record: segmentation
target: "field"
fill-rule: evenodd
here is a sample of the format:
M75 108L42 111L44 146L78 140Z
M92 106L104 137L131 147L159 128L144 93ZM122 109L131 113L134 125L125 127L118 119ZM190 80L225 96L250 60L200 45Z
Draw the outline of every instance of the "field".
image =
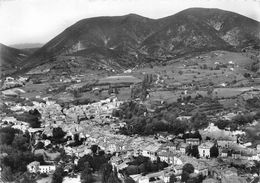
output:
M235 97L243 93L244 92L250 91L254 89L256 89L260 90L260 85L252 87L246 87L230 88L215 88L213 92L213 97L217 97L222 98L222 97L227 98Z
M134 74L138 77L143 74L148 73L153 74L159 76L159 81L167 85L174 85L174 83L187 84L202 86L212 85L217 86L221 86L223 83L227 85L248 85L248 81L243 75L247 72L251 73L247 69L253 61L249 58L241 53L237 53L222 51L215 51L195 57L191 58L182 58L167 62L167 66L158 66L142 68L134 71Z

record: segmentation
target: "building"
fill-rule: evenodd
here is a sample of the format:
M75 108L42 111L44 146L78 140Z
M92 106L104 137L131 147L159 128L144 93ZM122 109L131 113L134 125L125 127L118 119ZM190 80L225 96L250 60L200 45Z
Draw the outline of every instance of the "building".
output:
M54 172L56 169L55 165L40 165L38 168L38 172L42 173L51 174L49 173L54 173Z
M198 164L194 166L194 173L198 174L202 174L201 175L206 177L207 176L209 175L208 167L204 164L202 162L198 163Z
M220 154L221 157L227 157L228 155L228 149L223 149Z
M159 171L161 172L158 172L147 174L144 176L143 176L140 174L129 176L134 179L135 182L140 183L165 183L165 172L163 171ZM167 174L167 179L169 179L169 177Z
M178 149L181 154L186 154L186 150L189 145L183 142L181 142L178 146L177 151Z
M149 145L143 148L142 153L142 155L148 157L153 161L157 159L157 153L158 151L161 146L160 144L156 145L152 144L150 145Z
M56 169L56 166L54 165L40 165L40 162L36 161L35 161L31 162L31 163L27 165L27 169L29 173L44 173L49 174L53 173Z
M215 145L211 142L206 142L202 143L202 144L198 146L199 154L201 158L210 158L210 149Z
M198 138L187 138L186 141L186 143L193 146L194 145L199 145L200 143L200 139Z
M182 166L183 166L187 163L189 163L193 165L194 169L194 173L196 174L200 174L204 176L208 176L209 174L209 165L205 162L189 156L184 156L184 155L180 157L181 163L182 161Z
M162 149L163 150L159 150L157 153L157 154L160 159L160 161L164 161L169 164L173 164L174 162L174 158L175 154L172 152Z
M237 142L236 139L219 138L217 141L218 146L222 148L229 148L233 145L231 144L235 144Z
M31 162L31 163L27 165L27 169L29 173L37 173L38 172L38 168L40 165L40 163L38 161L35 161Z

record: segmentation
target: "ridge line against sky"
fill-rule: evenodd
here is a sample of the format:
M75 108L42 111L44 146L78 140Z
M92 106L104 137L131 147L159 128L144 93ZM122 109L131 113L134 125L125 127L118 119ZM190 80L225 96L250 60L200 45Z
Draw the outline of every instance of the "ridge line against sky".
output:
M156 19L169 16L177 13L185 9L194 7L211 8L217 8L237 13L256 20L260 22L260 0L0 0L0 42L7 45L29 43L46 43L60 33L65 29L80 20L86 18L101 16L114 16L125 15L130 13L134 13L146 17Z

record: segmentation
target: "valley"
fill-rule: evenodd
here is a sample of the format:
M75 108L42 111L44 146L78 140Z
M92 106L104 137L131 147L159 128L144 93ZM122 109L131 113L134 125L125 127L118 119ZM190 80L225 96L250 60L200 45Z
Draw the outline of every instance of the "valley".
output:
M40 48L17 49L1 45L1 89L0 140L1 180L8 182L39 182L44 181L52 183L61 182L96 182L109 183L132 182L144 183L149 182L163 183L182 182L253 182L260 178L260 138L259 134L260 118L260 22L235 13L217 9L191 8L165 18L152 19L133 14L123 16L90 18L81 20L68 28Z

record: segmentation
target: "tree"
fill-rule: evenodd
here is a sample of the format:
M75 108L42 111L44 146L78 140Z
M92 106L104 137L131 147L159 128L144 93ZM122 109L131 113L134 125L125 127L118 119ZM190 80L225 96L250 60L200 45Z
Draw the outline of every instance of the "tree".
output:
M80 176L81 180L81 183L90 183L94 182L93 176L92 176L90 167L88 162L86 162L84 167L85 167L84 169L81 173L81 178Z
M40 142L37 143L35 149L43 149L44 147L44 143L40 141Z
M182 168L183 172L187 172L189 174L194 173L194 166L192 164L188 163L187 163L183 166L183 170Z
M216 122L215 125L220 129L225 129L229 124L230 123L226 120L220 120Z
M15 137L15 134L20 132L18 131L20 130L17 130L13 128L9 127L4 127L6 128L1 128L0 131L0 144L4 144L11 145Z
M62 183L63 181L63 175L64 173L63 168L59 167L55 170L55 171L52 178L52 183Z
M108 179L107 183L121 183L121 182L117 176L116 173L112 172L111 173Z
M127 167L126 170L127 174L130 175L138 174L139 170L138 166L132 165L131 165Z
M113 90L111 86L112 85L109 85L108 94L109 96L112 92L113 94Z
M17 148L22 151L26 151L28 149L29 145L29 139L22 135L23 134L19 134L17 135L16 135L12 143L13 148L14 147Z
M204 113L195 113L197 114L193 115L191 119L192 125L196 130L207 127L208 126L208 122L207 115Z
M135 183L135 182L131 177L127 177L124 181L126 183Z
M112 165L107 163L102 165L102 171L101 169L102 173L102 183L106 183L107 182L112 171Z
M115 89L115 94L119 94L119 91L117 87Z
M10 167L8 166L3 166L1 174L1 177L4 181L9 182L10 180L10 182L14 180L13 174Z
M218 147L215 145L212 147L211 146L210 153L210 157L216 157L214 158L218 157L219 153Z
M207 93L210 97L212 93L213 93L214 89L213 87L207 87Z
M183 171L181 177L181 182L187 182L187 181L189 178L189 173L185 171Z
M98 149L99 149L98 145L91 145L91 150L93 154L96 154Z
M67 133L63 131L62 128L58 127L57 128L53 128L53 138L58 140L63 138L66 134Z
M188 178L189 180L189 175L194 172L194 168L192 164L188 163L186 163L183 167L182 171L181 180L183 182L187 182Z
M198 146L194 145L195 146L188 146L187 149L187 154L197 158L199 158L199 155Z
M169 183L173 183L177 182L177 179L175 175L173 173L170 177Z
M93 157L89 155L85 155L79 159L77 167L77 170L81 171L85 170L86 161L87 163L88 161L88 166L92 168L93 168Z

